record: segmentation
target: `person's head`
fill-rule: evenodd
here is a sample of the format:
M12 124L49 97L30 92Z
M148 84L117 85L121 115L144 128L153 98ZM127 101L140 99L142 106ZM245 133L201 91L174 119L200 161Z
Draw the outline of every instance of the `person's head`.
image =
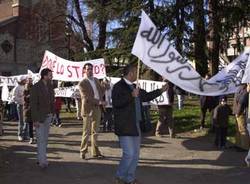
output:
M86 63L83 67L83 71L86 77L88 78L93 77L93 65L90 63Z
M42 70L41 73L41 79L47 81L48 81L52 80L53 75L52 74L52 70L51 70L47 68L46 68Z
M28 84L32 84L33 80L32 77L28 77L26 83Z
M28 77L26 81L25 88L28 89L33 85L33 81L32 77Z
M137 76L137 68L136 66L132 64L129 64L125 66L123 70L123 76L128 80L132 82L134 82L136 80Z
M222 96L220 99L220 104L225 105L223 104L227 104L227 97L226 96Z
M26 76L20 76L17 81L19 85L25 85L27 78Z

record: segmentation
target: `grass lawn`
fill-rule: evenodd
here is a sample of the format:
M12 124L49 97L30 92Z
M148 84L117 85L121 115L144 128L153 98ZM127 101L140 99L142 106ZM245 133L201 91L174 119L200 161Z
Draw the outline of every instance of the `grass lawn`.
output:
M178 110L177 107L177 102L175 99L174 110L175 130L177 133L189 131L196 129L199 129L200 125L200 113L199 96L193 95L191 96L185 96L184 107L182 110ZM235 132L235 120L234 116L230 116L229 123L228 131L228 135L231 141L235 141L233 139ZM152 110L151 113L152 123L156 125L158 118L158 113L156 110ZM211 115L210 112L207 112L206 117L205 125L208 129L209 128L211 127L210 120ZM228 104L232 107L233 97L229 96L228 100Z
M199 100L199 96L194 95L190 96L185 96L184 107L182 110L178 110L177 107L177 102L175 98L174 111L175 129L176 133L191 131L197 129L199 129L200 125L200 111ZM228 133L228 137L231 142L234 142L235 126L235 120L234 116L230 116L229 122ZM76 115L76 110L72 107L73 113L66 112L65 110L65 106L64 105L61 112L61 116L62 120L64 120L75 119ZM152 106L150 114L151 114L152 124L153 122L153 127L155 127L159 116L157 110ZM211 127L210 120L210 112L207 112L205 124L206 127L209 128ZM229 96L228 100L228 104L232 107L233 97Z

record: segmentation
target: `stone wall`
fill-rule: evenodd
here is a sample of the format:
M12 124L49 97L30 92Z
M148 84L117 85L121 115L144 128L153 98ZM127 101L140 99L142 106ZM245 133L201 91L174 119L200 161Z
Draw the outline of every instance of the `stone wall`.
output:
M1 65L3 63L13 63L14 61L14 38L11 34L7 33L3 33L5 34L0 34L0 61Z

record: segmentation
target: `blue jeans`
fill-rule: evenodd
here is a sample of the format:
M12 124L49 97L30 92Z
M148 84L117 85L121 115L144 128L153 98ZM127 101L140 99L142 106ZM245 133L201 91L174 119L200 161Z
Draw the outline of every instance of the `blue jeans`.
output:
M17 104L17 108L18 118L19 119L18 124L18 136L20 136L24 138L27 137L28 131L27 133L28 129L27 124L28 123L24 122L23 117L23 105Z
M139 136L120 136L119 139L120 145L122 149L122 158L120 162L117 170L116 177L117 177L126 182L131 182L135 180L135 173L139 158L140 148L141 137Z
M45 119L44 122L40 122L39 125L39 127L36 127L36 129L37 145L38 161L40 165L49 163L47 161L47 150L48 138L49 134L50 124L52 120L52 114L48 114Z

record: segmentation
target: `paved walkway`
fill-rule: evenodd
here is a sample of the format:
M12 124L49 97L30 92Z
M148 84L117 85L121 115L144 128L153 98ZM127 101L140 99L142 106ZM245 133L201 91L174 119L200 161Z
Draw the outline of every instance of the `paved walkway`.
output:
M114 184L114 174L121 155L116 136L112 133L101 133L99 137L102 152L108 157L103 160L97 160L93 159L83 160L79 159L79 148L81 137L82 126L80 121L69 120L65 120L62 128L52 127L49 142L49 157L50 165L48 169L44 171L40 170L36 164L36 150L34 145L29 145L28 142L17 142L17 138L16 134L17 130L17 122L7 122L4 124L5 132L5 136L0 137L0 183L3 184ZM179 138L175 139L169 139L168 137L158 138L151 136L144 137L142 145L140 161L137 171L138 180L143 184L215 184L224 183L229 184L248 183L249 179L250 169L245 167L243 160L246 153L236 152L230 149L223 152L215 150L212 146L213 136L198 136L198 133L187 133L179 134Z

